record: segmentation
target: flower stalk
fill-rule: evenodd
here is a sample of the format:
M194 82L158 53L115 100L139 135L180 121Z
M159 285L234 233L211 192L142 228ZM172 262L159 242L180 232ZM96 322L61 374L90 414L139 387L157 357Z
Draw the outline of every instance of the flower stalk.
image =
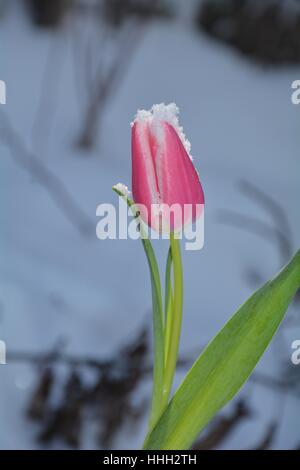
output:
M172 259L174 279L174 298L170 292L171 299L168 304L168 312L165 333L165 349L166 353L163 394L164 405L168 403L169 398L171 391L175 373L181 332L183 304L183 273L180 246L180 242L173 231L170 235L170 246Z

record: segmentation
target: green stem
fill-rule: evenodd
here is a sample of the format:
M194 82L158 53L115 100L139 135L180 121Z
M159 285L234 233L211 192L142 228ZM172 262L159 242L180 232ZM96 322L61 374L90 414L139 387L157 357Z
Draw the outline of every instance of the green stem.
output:
M146 255L150 272L152 296L153 320L153 343L154 355L152 400L149 424L149 431L151 431L160 417L163 410L163 402L162 398L163 394L164 372L165 361L164 360L164 323L163 308L160 277L158 266L154 251L151 243L143 229L142 223L139 218L139 213L138 209L135 205L133 200L128 197L128 195L123 193L121 189L114 185L113 189L118 195L124 199L131 210L139 226L141 237L141 239Z
M180 242L172 232L170 238L170 244L172 256L174 275L174 295L172 312L172 316L170 324L170 330L168 334L169 340L167 355L165 362L164 384L163 391L163 406L165 407L168 402L172 386L175 373L178 353L181 330L183 303L183 274L180 247Z
M167 322L167 313L169 309L170 305L170 299L172 292L171 274L172 262L172 251L170 246L168 253L165 276L165 322Z
M160 417L163 410L163 403L162 398L163 394L164 370L164 347L163 324L163 312L161 290L159 271L152 246L148 239L142 239L142 241L146 254L150 270L152 293L153 319L154 364L153 367L153 381L152 400L149 424L149 430L151 431Z
M174 302L173 297L173 293L171 276L172 262L172 251L170 246L168 253L166 268L165 279L165 323L164 336L164 340L165 364L166 360L170 342L171 328L172 324L172 320L173 314L172 316Z

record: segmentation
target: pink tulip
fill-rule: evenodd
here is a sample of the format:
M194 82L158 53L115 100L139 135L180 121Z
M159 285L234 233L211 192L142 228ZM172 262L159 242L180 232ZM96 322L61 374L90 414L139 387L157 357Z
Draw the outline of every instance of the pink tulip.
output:
M190 155L190 144L186 139L177 119L178 107L173 103L168 105L161 104L154 105L150 111L138 111L136 118L132 125L132 190L134 201L139 207L142 219L155 230L162 231L162 224L166 223L170 230L179 230L184 225L193 221L201 215L204 202L204 195L198 175ZM178 208L170 212L169 208Z

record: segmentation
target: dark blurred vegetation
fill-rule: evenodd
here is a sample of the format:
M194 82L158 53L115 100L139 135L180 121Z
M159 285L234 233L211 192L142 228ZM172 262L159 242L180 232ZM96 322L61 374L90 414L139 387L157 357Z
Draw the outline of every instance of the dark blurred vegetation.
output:
M144 327L132 340L129 344L117 351L111 358L104 360L70 356L61 348L56 346L53 351L46 355L16 354L11 356L11 360L24 360L33 363L38 369L38 382L30 398L26 414L28 419L38 424L39 430L37 436L38 442L45 444L59 442L72 447L78 447L82 445L83 429L87 422L94 425L96 445L105 448L112 448L115 437L125 428L134 430L140 417L144 415L148 405L148 397L138 403L133 398L135 393L145 376L150 372L148 355L149 351L148 331ZM64 379L62 381L57 369L62 363L65 367ZM88 369L93 377L88 382L85 376ZM60 396L59 400L53 400L53 395Z
M170 5L160 1L136 0L104 0L104 15L108 22L117 27L119 27L128 17L132 16L138 18L147 20L156 17L170 17L171 13Z
M268 64L287 64L300 63L300 1L289 2L285 0L204 0L200 4L196 20L197 27L211 36L232 46L244 54L260 62Z
M128 17L135 17L141 19L148 19L156 17L170 16L171 12L170 5L160 0L95 0L93 3L85 0L24 0L34 24L43 27L49 27L58 26L61 22L66 12L72 8L87 10L91 9L99 15L103 17L105 21L116 27L120 27Z
M67 8L70 4L72 0L24 0L26 5L27 6L33 22L35 25L43 27L51 27L59 25L62 20Z
M21 352L10 353L9 361L27 362L37 369L37 383L31 394L26 412L27 419L37 424L38 429L36 441L45 445L54 444L61 444L74 448L79 448L83 445L84 430L94 428L95 445L100 448L111 449L115 448L115 439L123 432L133 434L137 431L141 419L147 415L150 398L147 394L137 402L136 395L141 385L147 378L151 379L152 369L150 361L150 349L148 328L143 328L128 345L122 348L106 360L88 357L80 357L69 355L64 349L56 346L48 354ZM280 427L285 401L289 394L300 401L300 369L284 362L280 379L256 372L250 378L250 384L267 388L271 394L280 397L273 419L267 424L261 436L257 436L257 443L253 449L257 450L270 449L275 443ZM257 419L257 411L251 406L251 392L243 398L235 401L229 413L221 412L206 429L195 443L192 449L215 449L221 446L248 420ZM180 358L178 367L186 371L194 361L191 357ZM86 381L87 370L92 372L93 380ZM64 379L62 380L59 371L62 365L64 369ZM59 396L59 400L52 398Z

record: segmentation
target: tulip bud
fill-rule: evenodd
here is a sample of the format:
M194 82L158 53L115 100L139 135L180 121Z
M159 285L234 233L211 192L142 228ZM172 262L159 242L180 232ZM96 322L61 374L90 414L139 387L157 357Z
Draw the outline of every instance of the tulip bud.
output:
M153 229L160 232L167 230L178 231L183 226L196 220L202 214L204 202L204 196L197 172L193 164L190 152L190 144L179 125L177 116L179 111L174 102L168 105L162 104L152 106L150 111L139 111L132 125L132 191L135 204L139 207L142 219Z

